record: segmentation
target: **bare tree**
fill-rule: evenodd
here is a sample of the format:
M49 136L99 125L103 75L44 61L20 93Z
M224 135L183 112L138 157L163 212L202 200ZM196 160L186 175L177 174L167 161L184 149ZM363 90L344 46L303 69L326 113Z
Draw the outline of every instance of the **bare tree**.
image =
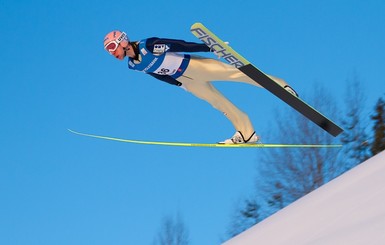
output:
M340 148L268 148L257 150L260 155L260 160L257 165L256 191L252 198L245 201L243 206L237 210L233 220L228 231L228 236L233 236L255 224L299 198L316 189L322 185L340 174L345 168L339 165L337 158ZM339 143L335 138L331 136L312 122L303 116L287 106L282 110L276 110L274 117L269 129L270 135L265 135L262 140L270 143L305 144L332 144ZM334 120L338 119L338 112L336 103L328 91L320 86L315 86L313 98L304 99L310 102L310 104L326 115ZM239 229L233 229L239 224Z
M180 215L178 213L175 218L171 216L168 216L164 217L162 221L160 230L158 234L154 240L154 245L188 245L189 243L189 237L187 229Z
M261 180L257 180L257 188L259 193L264 195L272 211L275 211L316 189L341 173L342 169L338 164L337 158L339 149L333 148L278 148L274 149L265 149L260 162L258 165L259 175L265 178ZM277 133L271 137L279 143L312 144L331 144L336 143L336 139L332 137L306 118L292 110L278 111L275 117L276 128L270 131ZM313 106L334 120L338 118L338 112L336 103L332 98L329 92L319 86L315 86L313 99L307 99Z

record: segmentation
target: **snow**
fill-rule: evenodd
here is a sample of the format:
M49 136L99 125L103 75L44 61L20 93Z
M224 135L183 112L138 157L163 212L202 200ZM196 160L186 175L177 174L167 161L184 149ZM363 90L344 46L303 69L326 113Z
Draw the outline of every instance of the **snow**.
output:
M358 244L372 245L385 244L385 151L384 151L307 195L235 237L224 243L224 245L244 245L267 244L271 245L284 244L294 244L298 245L309 244L347 244L351 245Z

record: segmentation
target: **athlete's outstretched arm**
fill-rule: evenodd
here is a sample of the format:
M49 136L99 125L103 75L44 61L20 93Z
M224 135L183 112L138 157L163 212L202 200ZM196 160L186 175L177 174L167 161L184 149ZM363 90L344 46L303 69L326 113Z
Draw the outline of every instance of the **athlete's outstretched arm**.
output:
M153 52L155 50L161 51L162 50L162 46L158 47L154 45L167 45L164 48L163 52L210 52L210 48L206 45L203 43L187 42L183 40L160 38L153 37L148 39L146 45L147 49Z

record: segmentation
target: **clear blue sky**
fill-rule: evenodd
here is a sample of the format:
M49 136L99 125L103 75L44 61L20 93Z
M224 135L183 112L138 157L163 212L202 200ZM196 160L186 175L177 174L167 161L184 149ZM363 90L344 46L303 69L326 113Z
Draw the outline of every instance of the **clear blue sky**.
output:
M67 132L67 128L86 132L135 139L168 141L215 142L233 135L233 128L223 115L179 88L163 83L143 74L128 70L126 62L115 60L104 51L102 41L105 34L114 29L124 29L132 40L154 36L199 41L188 31L193 22L202 22L263 71L284 78L302 95L311 94L315 81L331 90L336 98L344 97L346 80L356 72L364 84L368 107L372 108L378 98L384 95L385 89L384 69L385 65L385 2L380 0L272 1L179 1L146 1L145 5L138 1L66 1L50 0L20 1L2 0L0 4L0 79L1 83L0 96L0 244L58 245L63 244L151 244L165 215L180 213L189 229L192 244L217 244L225 232L236 201L252 192L259 149L220 149L186 148L134 145L80 137ZM261 137L273 118L271 111L283 104L265 90L229 83L217 85L234 103L247 112Z

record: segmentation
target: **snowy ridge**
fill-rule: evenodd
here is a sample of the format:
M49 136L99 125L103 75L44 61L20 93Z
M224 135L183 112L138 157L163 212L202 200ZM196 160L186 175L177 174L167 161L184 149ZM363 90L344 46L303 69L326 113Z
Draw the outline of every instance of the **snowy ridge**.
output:
M302 245L307 244L364 244L379 245L385 243L385 152L384 151L307 195L263 221L224 243L224 245L244 245L267 244L271 245L290 244Z

